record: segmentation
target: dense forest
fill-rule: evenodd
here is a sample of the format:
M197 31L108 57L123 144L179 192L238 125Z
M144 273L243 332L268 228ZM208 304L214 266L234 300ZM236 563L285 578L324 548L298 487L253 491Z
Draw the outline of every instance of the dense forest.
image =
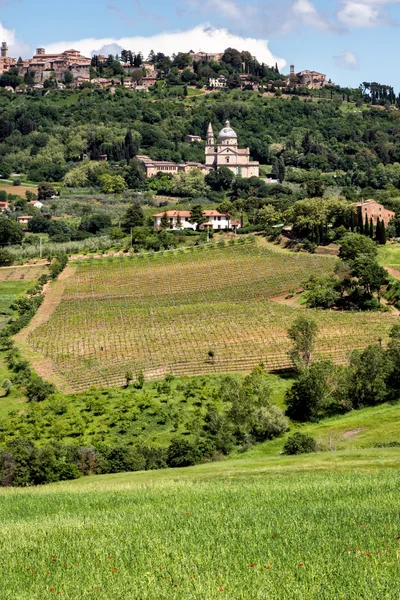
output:
M367 105L360 107L335 101L304 101L295 96L291 99L269 98L250 92L235 91L185 99L154 99L150 93L146 96L118 88L113 96L107 90L55 91L47 96L36 94L15 96L2 91L0 97L0 175L7 177L11 172L24 173L33 181L61 182L72 169L85 165L90 179L97 180L94 171L117 173L119 169L129 187L138 187L135 165L126 163L137 153L146 153L153 159L180 161L204 161L204 148L202 144L186 144L183 139L187 133L204 137L208 122L212 123L217 132L228 118L237 132L241 147L249 146L253 159L269 165L278 157L289 167L338 174L342 184L381 189L388 183L400 188L400 112ZM101 155L108 155L108 165L95 164ZM127 134L130 130L131 136L127 153ZM82 183L77 177L76 186ZM74 183L67 178L67 185Z

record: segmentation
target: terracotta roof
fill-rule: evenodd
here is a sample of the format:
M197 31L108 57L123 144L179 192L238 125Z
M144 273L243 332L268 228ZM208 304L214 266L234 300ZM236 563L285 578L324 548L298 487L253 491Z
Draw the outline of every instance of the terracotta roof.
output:
M153 215L155 217L162 217L165 213L169 217L188 217L192 214L191 213L190 211L164 211L164 212ZM222 214L215 210L204 210L203 213L205 217L210 217L217 216L224 217L228 216L226 214Z

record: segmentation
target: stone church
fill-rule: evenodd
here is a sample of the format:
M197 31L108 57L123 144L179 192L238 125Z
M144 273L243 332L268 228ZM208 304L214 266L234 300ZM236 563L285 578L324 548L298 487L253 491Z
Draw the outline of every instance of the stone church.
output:
M216 168L224 166L230 169L236 176L240 176L244 178L259 177L259 162L250 160L250 152L249 148L243 149L238 149L238 138L236 133L231 127L228 120L225 127L219 132L217 143L215 147L214 132L210 122L207 132L206 147L206 167L211 168Z

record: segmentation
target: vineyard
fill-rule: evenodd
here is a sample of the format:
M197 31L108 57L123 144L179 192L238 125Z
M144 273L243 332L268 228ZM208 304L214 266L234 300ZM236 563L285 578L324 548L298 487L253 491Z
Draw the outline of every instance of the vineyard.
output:
M211 246L132 257L118 257L78 262L74 274L66 281L61 301L48 321L34 329L29 336L29 343L37 351L53 360L55 370L76 390L86 389L92 385L123 385L128 372L135 377L141 369L146 380L159 379L169 372L175 375L246 371L262 361L270 371L289 367L287 330L301 309L273 301L278 297L298 288L308 276L332 272L335 262L333 257L286 253L243 243L223 247ZM387 314L371 313L339 313L332 311L315 311L314 315L320 327L316 353L319 358L330 358L338 362L345 361L350 351L385 338L396 317Z

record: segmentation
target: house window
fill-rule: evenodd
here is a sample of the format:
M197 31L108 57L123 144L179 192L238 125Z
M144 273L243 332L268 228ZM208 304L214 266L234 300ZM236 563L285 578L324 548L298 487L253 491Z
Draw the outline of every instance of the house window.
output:
M218 220L219 221L221 221L221 217L219 215Z
M230 161L230 157L226 157L226 163L229 163Z

